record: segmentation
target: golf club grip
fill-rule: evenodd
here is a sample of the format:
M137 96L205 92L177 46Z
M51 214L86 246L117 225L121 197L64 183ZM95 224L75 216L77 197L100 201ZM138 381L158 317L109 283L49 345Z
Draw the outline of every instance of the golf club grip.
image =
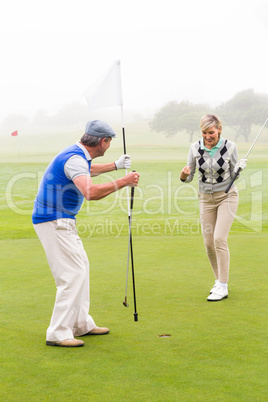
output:
M234 182L239 174L239 173L241 169L242 168L238 168L237 173L236 171L235 175L230 183L226 189L225 192L227 194Z

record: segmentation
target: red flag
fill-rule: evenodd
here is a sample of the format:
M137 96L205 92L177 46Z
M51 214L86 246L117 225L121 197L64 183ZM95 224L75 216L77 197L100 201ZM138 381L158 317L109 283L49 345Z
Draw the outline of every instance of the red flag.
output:
M13 132L12 131L11 136L18 136L18 131L17 130Z

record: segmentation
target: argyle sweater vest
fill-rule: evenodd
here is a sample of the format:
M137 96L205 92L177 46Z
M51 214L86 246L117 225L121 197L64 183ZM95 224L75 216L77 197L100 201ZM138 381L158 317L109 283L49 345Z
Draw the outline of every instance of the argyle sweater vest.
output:
M191 167L191 173L186 182L192 181L196 170L198 170L199 190L205 193L211 193L219 191L224 191L234 175L234 168L237 161L237 150L236 145L232 142L224 139L222 144L213 157L204 149L201 149L201 140L191 145L188 157L187 165Z

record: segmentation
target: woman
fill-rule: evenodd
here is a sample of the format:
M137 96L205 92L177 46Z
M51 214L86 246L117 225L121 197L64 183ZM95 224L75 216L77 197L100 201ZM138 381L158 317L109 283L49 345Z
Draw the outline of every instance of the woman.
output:
M201 225L204 242L207 253L215 278L215 283L207 299L209 301L219 301L228 297L228 286L230 257L228 247L227 240L235 215L237 211L239 198L237 189L234 184L226 195L225 190L238 168L242 170L246 167L246 159L242 159L237 163L238 155L236 145L232 142L221 137L222 125L218 117L213 114L207 114L201 118L200 125L203 139L191 145L188 157L187 165L182 170L180 176L180 180L187 183L192 181L197 167L198 170L199 188L199 201Z

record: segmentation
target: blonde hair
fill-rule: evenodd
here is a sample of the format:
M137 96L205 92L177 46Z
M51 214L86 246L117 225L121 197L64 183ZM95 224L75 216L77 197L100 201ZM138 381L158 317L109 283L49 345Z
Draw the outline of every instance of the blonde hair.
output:
M218 129L222 128L222 124L218 117L214 114L206 114L201 118L200 123L200 127L202 132L207 130L214 126Z

